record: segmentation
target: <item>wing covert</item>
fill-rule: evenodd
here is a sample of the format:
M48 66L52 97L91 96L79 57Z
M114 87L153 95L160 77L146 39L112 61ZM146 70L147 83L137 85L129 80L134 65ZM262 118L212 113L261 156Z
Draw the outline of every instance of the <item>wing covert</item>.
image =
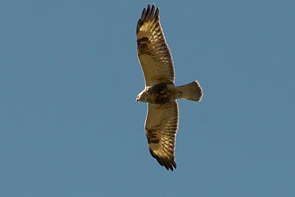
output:
M174 78L175 78L173 62L171 53L166 41L163 31L161 27L159 15L159 9L154 6L149 4L148 7L143 9L142 15L138 22L137 27L137 47L138 57L141 64L145 79L146 86L154 85L160 83L174 83Z
M153 157L156 158L160 165L165 166L167 170L172 170L173 172L173 167L177 168L175 161L175 147L176 135L178 127L178 105L176 101L174 101L162 105L156 104L148 104L148 111L145 125L145 129L149 147L150 152Z

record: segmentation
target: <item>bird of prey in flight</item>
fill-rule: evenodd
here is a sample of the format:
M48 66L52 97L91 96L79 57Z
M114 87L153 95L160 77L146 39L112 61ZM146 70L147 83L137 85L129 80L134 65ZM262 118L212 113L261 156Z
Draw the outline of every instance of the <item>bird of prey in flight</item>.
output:
M159 13L159 8L156 9L154 3L151 7L150 3L146 8L143 9L142 15L138 22L136 31L137 37L137 48L138 56L143 72L145 80L145 89L137 95L136 101L147 103L148 109L145 124L145 131L151 155L159 162L159 164L167 169L172 171L177 168L175 160L175 147L176 135L178 128L178 122L179 116L177 99L184 99L194 101L200 101L203 95L203 91L198 81L194 81L188 84L181 86L174 86L175 78L174 67L172 57L161 27Z

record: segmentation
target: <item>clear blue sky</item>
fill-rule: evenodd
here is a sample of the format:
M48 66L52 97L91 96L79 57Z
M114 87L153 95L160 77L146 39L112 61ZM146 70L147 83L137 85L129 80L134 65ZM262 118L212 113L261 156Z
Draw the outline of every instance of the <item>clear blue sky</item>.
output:
M136 96L144 87L144 78L137 59L135 29L143 8L147 6L148 1L1 1L0 8L0 196L197 196L295 196L295 190L295 26L295 0L279 1L266 0L246 1L154 1L160 9L161 23L176 66L176 84L181 85L198 79L204 90L204 97L200 103L180 100L180 124L176 144L176 161L179 169L171 172L162 167L150 156L144 131L144 122L146 114L146 103L135 103Z

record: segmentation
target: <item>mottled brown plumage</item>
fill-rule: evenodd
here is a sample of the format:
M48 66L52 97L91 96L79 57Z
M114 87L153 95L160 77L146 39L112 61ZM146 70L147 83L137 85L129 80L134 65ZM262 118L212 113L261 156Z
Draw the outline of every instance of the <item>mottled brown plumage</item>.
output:
M136 31L137 35L137 48L138 56L143 72L145 79L145 88L137 97L136 101L144 102L148 102L148 111L145 124L145 130L151 155L163 166L168 170L172 170L177 168L175 161L175 145L176 135L178 128L178 105L176 99L182 98L194 101L200 101L203 95L202 89L198 82L194 81L189 84L181 86L175 86L174 83L175 78L173 60L168 46L165 39L163 31L161 27L159 15L159 9L149 3L148 7L143 9L142 15L138 22Z

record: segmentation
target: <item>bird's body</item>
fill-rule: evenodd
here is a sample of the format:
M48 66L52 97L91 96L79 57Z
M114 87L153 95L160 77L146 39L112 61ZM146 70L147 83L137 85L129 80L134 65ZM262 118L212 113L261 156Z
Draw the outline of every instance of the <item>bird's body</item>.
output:
M145 88L142 92L138 94L136 101L144 102L148 103L148 111L145 126L146 135L148 140L149 149L152 156L157 159L158 162L168 170L172 170L177 167L174 154L175 146L175 140L178 127L178 105L176 100L181 98L194 101L200 101L203 95L202 89L198 81L193 81L192 83L181 86L175 86L174 82L175 78L174 67L171 53L165 39L163 31L161 27L159 16L159 8L155 9L155 5L151 6L150 3L147 8L144 8L142 15L138 22L137 29L137 47L138 57L141 64L145 79Z
M158 104L163 104L176 100L177 98L181 93L178 91L177 90L173 84L169 84L161 83L155 85L146 87L138 96L137 101L145 102L149 103Z

